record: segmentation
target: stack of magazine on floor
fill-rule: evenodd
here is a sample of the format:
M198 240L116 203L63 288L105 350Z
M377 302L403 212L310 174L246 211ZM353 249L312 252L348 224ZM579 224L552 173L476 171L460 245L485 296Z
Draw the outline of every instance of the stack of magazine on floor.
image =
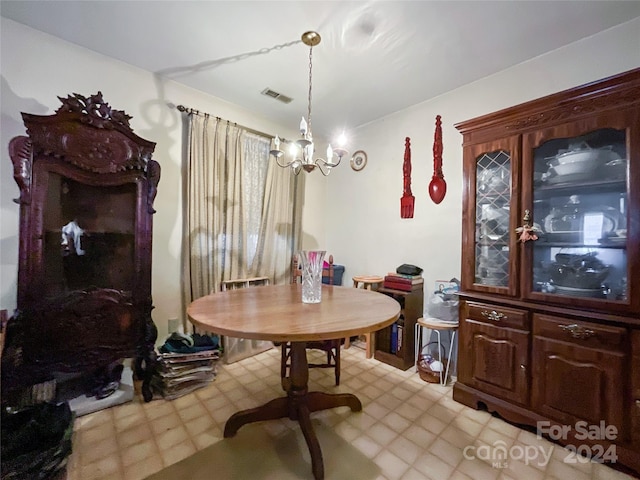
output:
M202 335L196 334L187 335L176 332L171 334L159 350L157 366L152 381L152 387L166 399L171 400L182 396L207 385L216 378L216 367L220 354L219 342L217 336Z

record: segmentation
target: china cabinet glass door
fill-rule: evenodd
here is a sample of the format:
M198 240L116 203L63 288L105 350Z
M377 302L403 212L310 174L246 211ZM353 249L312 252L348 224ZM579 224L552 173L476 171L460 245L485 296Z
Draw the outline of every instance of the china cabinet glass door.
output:
M517 210L517 199L513 194L514 179L518 174L517 161L514 157L517 153L517 143L513 138L498 142L476 146L471 149L475 168L474 183L475 201L470 203L473 207L473 211L468 211L465 231L466 241L470 243L469 248L465 248L464 252L473 252L473 258L466 259L463 263L468 270L462 273L469 283L462 287L482 291L492 291L515 295L517 286L515 273L516 267L514 253L513 224Z
M564 303L609 301L626 303L629 298L627 249L628 161L626 129L597 128L574 135L569 129L563 136L554 135L534 144L534 137L524 137L524 156L530 167L525 169L525 177L530 174L533 225L538 232L539 240L527 243L531 245L529 254L530 266L527 272L527 291L530 298L550 295L554 302Z

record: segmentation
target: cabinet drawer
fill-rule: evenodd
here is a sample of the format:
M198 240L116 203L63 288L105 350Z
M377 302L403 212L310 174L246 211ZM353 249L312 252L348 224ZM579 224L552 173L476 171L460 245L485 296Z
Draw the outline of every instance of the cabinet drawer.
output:
M465 302L463 306L464 318L478 321L498 326L509 327L528 331L530 328L528 312L516 309L488 304L472 302Z
M627 334L627 329L619 327L608 326L581 321L576 321L560 317L550 316L535 313L534 318L533 331L534 335L573 343L578 343L583 346L594 348L612 349L623 352L625 349L625 338Z

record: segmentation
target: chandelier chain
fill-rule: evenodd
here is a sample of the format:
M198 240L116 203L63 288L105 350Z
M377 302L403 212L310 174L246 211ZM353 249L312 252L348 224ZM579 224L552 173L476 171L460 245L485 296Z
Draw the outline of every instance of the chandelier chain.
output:
M307 118L309 136L312 137L312 131L311 127L312 123L311 107L312 101L312 53L313 47L310 47L309 56L309 80L308 103L308 120Z

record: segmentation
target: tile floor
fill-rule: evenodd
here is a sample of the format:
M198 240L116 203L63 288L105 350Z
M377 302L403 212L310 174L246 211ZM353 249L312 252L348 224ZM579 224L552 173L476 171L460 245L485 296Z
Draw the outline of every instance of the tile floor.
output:
M531 433L513 426L485 412L473 410L453 401L451 388L423 382L412 369L404 372L372 359L367 360L362 349L351 348L343 352L341 387L334 387L332 369L315 369L310 372L310 389L356 393L363 404L363 412L353 413L346 407L314 413L311 417L325 424L378 465L381 473L377 480L441 480L445 479L536 480L584 480L627 479L631 477L597 463L566 463L567 451ZM230 365L219 364L217 379L209 386L172 401L157 399L144 404L139 393L132 402L76 418L72 454L69 459L67 480L133 480L142 479L223 439L222 430L228 417L237 410L257 406L282 394L279 376L279 349L274 349ZM522 452L528 446L538 446L550 453L550 461L535 460L531 462L509 458L504 468L493 468L490 460L482 460L462 452L489 451L500 444L510 452ZM298 429L297 423L283 419L259 424L272 436L286 429Z

